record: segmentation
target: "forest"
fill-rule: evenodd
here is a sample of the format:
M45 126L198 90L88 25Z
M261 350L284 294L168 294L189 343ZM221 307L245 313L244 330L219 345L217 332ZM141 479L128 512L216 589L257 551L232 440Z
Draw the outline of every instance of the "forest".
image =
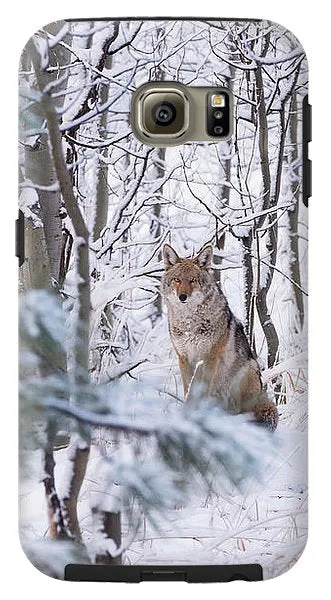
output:
M269 21L176 20L56 21L34 34L22 52L20 64L19 207L24 216L24 261L20 268L20 532L23 549L36 568L54 577L63 578L65 564L262 564L265 577L273 577L288 569L301 555L307 536L307 209L302 200L302 103L307 94L308 70L304 50L291 32ZM214 247L213 270L234 314L243 324L249 344L257 356L268 395L277 403L280 419L276 434L252 425L248 415L230 415L206 398L189 407L184 401L177 359L169 337L167 316L159 285L163 274L162 247L167 241L183 256L192 256L208 242ZM229 88L234 98L234 130L230 140L212 143L196 142L165 148L145 146L133 134L130 119L132 92L148 81L176 81L189 86L219 86Z

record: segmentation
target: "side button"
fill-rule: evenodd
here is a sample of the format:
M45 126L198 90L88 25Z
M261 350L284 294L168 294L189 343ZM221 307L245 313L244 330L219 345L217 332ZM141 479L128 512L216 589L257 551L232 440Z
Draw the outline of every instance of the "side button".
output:
M308 101L308 95L303 100L303 111L302 134L303 138L302 143L303 143L302 158L303 172L302 197L304 205L308 208L308 200L312 193L312 164L309 158L309 152L308 147L310 142L312 138L312 108Z
M303 199L304 205L308 207L308 199L311 197L312 193L312 162L309 158L304 161L303 170Z
M303 139L304 143L309 143L312 139L312 107L308 102L308 96L304 96L306 97L303 100Z
M16 247L15 254L19 260L19 268L23 265L25 259L24 248L24 214L20 209L18 212L18 218L15 222L15 237L16 235L15 244L15 249Z

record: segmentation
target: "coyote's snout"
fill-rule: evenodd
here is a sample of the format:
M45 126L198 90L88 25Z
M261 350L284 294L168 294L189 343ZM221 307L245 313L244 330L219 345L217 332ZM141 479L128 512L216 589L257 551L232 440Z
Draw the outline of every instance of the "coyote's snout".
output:
M178 356L185 397L189 396L196 383L202 386L204 395L216 398L226 410L236 413L253 411L257 421L265 423L273 431L278 424L278 413L275 404L269 401L262 387L258 363L250 348L241 323L234 316L220 287L216 282L210 270L213 252L211 245L204 247L195 258L180 258L174 249L165 243L163 251L165 270L162 282L162 288L168 310L170 336Z

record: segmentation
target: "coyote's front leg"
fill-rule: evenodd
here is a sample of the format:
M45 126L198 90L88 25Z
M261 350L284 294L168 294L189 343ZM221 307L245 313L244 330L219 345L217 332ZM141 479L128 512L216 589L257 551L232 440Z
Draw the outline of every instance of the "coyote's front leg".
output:
M217 382L219 377L219 369L220 357L216 354L211 354L208 358L204 360L203 369L203 373L204 391L207 396L211 398L215 396L217 386Z
M194 370L192 366L186 357L183 356L178 354L179 365L182 379L184 395L185 399L186 397L194 374Z
M183 381L184 393L186 400L189 400L195 397L201 396L206 397L211 397L215 394L215 390L217 375L218 358L214 357L210 357L198 361L193 365L185 359L180 358L179 363Z

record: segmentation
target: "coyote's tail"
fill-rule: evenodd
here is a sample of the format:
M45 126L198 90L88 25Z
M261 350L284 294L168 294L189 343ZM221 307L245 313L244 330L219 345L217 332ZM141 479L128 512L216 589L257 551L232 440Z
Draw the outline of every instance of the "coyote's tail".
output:
M266 400L254 406L253 411L254 416L257 423L266 426L270 431L274 431L277 427L279 418L277 407L272 401Z

